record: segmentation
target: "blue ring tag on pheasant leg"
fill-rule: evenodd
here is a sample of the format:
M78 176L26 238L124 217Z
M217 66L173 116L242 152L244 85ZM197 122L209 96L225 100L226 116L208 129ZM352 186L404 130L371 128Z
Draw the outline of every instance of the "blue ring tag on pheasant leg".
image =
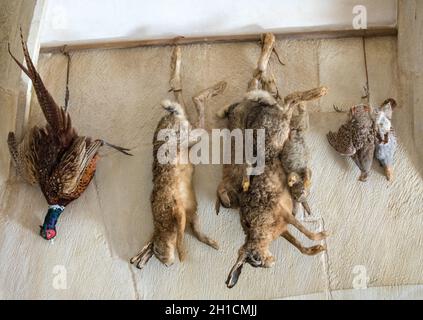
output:
M49 240L53 239L56 235L57 234L56 229L56 225L59 218L62 212L64 211L65 207L58 205L50 205L46 216L45 217L43 226L41 226L40 234L44 239Z

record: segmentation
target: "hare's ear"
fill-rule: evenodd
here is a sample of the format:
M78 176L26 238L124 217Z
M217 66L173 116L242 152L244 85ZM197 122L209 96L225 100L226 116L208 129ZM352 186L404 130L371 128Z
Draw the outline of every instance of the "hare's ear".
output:
M302 202L302 205L306 213L310 216L312 213L309 205L307 201L303 201L305 202Z
M241 248L238 258L237 262L235 264L232 268L230 272L226 281L226 284L228 288L233 288L236 284L237 283L242 270L243 265L246 261L246 254L243 248Z
M136 267L139 269L142 269L147 263L153 255L153 242L151 241L145 246L144 246L140 253L132 258L131 257L130 263L132 264L136 263Z

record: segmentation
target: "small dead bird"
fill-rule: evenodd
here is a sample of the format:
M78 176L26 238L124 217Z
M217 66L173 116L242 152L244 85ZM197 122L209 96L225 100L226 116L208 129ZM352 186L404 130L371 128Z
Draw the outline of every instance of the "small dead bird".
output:
M67 205L79 198L86 189L95 175L97 163L100 158L98 151L104 145L111 147L124 154L131 155L128 149L110 144L103 140L78 135L72 124L69 112L57 104L45 86L30 57L27 45L23 38L21 29L21 41L26 63L26 67L18 61L11 52L9 47L9 54L23 71L31 80L40 106L47 122L45 126L41 128L36 126L30 129L25 136L22 142L18 142L13 132L9 132L8 139L9 150L18 173L27 183L39 185L47 201L49 208L44 220L43 226L40 227L40 235L47 240L53 239L57 234L56 226L59 218Z
M328 236L326 232L313 233L308 230L292 215L293 201L289 190L286 183L287 179L281 164L279 157L274 157L271 161L266 164L263 174L251 177L251 184L248 191L241 194L241 206L240 215L242 227L246 235L245 242L243 246L239 249L238 258L235 264L232 268L226 282L228 289L235 286L241 273L244 264L247 263L254 267L269 268L273 266L275 262L275 258L270 251L269 247L273 241L277 239L281 236L292 244L302 253L308 255L315 255L325 250L325 246L319 245L306 248L288 231L288 225L291 224L310 239L316 241L325 239Z
M396 101L393 99L387 99L382 103L381 107L376 107L374 111L374 117L376 136L376 145L375 156L376 158L384 169L387 180L390 181L393 179L393 171L392 167L394 154L397 146L397 139L391 122L392 120L393 109L395 109L397 105Z
M341 126L337 133L329 132L327 135L328 142L337 152L343 156L351 157L360 170L361 174L359 180L363 182L367 181L373 160L375 149L375 133L373 124L371 108L365 104L362 104L351 107L349 115L349 120Z
M311 170L309 164L309 151L305 139L305 134L309 127L309 120L305 105L302 103L297 105L297 113L293 115L291 119L289 136L283 148L281 156L282 163L284 170L287 175L287 183L294 201L294 214L296 214L298 209L298 203L301 203L305 210L310 215L311 211L307 201L307 198L310 192L311 182Z
M197 203L192 181L194 170L192 162L184 163L181 159L188 158L189 148L194 145L197 141L196 137L181 135L181 130L189 129L193 127L188 120L183 105L182 88L180 82L180 68L181 52L179 47L175 47L172 57L172 65L173 75L170 82L171 88L178 102L172 102L168 100L162 102L162 107L169 112L160 121L155 131L153 143L153 190L151 196L151 205L154 223L154 233L150 242L135 256L130 260L131 264L136 263L137 268L142 269L153 255L168 267L173 264L175 257L175 248L178 252L179 260L183 261L185 256L184 239L185 227L189 224L195 237L200 241L218 250L218 244L200 231L197 209ZM212 97L223 92L226 87L226 82L221 82L203 91L193 99L199 117L197 127L204 127L204 110L206 101ZM159 140L159 135L162 130L172 130L177 143L176 154L172 155L171 163L161 163L160 148L166 141ZM185 144L188 148L181 148Z

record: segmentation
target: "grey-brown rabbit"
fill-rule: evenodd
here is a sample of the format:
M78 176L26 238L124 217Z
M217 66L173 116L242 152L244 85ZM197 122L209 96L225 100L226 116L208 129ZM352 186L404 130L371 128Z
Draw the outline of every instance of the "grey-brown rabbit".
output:
M273 160L274 157L280 157L290 134L292 116L294 107L300 104L317 99L327 94L327 87L321 87L302 92L295 92L288 95L280 102L275 99L266 91L260 90L252 91L247 94L247 98L255 103L252 107L246 118L245 128L254 130L265 129L265 137L264 141L265 147L265 162ZM248 190L248 172L244 171L243 188L244 191ZM256 145L253 150L257 150ZM248 170L251 167L247 166Z
M215 209L218 215L221 205L226 208L239 209L239 195L242 191L242 184L246 183L244 174L246 166L242 157L241 161L234 161L240 156L244 154L237 154L235 144L231 142L231 162L228 164L223 164L222 180L219 184L217 191L217 197ZM275 40L275 36L271 33L263 34L262 41L262 50L253 74L253 78L249 82L247 92L254 92L261 88L266 89L276 96L279 95L272 76L268 74L268 66L271 55L274 50ZM257 102L253 94L247 94L241 101L227 106L217 113L217 117L221 119L227 119L227 127L230 132L234 134L236 144L243 144L244 142L240 141L239 134L243 140L245 136L245 125L246 117L249 113L251 109ZM238 130L239 136L234 132Z
M238 258L235 264L232 268L226 281L227 287L232 288L236 284L244 264L247 263L254 267L268 268L273 266L275 262L275 258L270 251L269 248L272 242L282 236L304 254L309 255L314 255L325 250L325 246L321 245L317 245L307 248L303 246L288 230L288 224L292 225L312 240L321 240L327 237L326 232L314 233L309 231L292 215L293 203L291 195L286 183L287 180L279 157L274 157L271 161L267 163L262 174L251 177L250 188L245 192L241 194L241 207L240 214L242 227L246 236L244 245L239 249Z
M287 183L294 201L294 214L296 214L298 209L298 203L301 203L308 214L312 214L306 198L309 196L311 183L311 171L309 163L309 151L306 144L305 135L309 127L309 118L304 103L299 103L296 112L291 118L289 138L287 140L283 148L281 156L282 163L284 170L287 175Z
M192 182L194 167L189 161L185 163L182 159L188 159L189 148L197 142L196 138L189 135L180 134L182 130L189 130L193 127L188 120L183 106L182 89L180 83L180 47L175 47L172 58L172 65L173 74L171 82L171 91L173 91L178 102L173 102L166 100L162 102L162 107L169 112L160 121L154 134L153 147L153 190L150 198L154 224L154 231L151 241L142 249L140 253L133 257L130 262L139 268L143 268L150 258L154 255L164 264L168 266L174 263L175 255L175 249L177 249L180 261L183 261L185 256L184 241L185 228L187 224L191 226L194 236L200 241L218 250L218 243L200 232L197 210L197 203ZM203 91L193 99L199 116L198 127L204 126L204 105L208 99L222 92L226 88L226 83L221 82L216 85ZM175 154L170 153L161 148L166 143L176 143ZM164 132L172 133L167 140L162 136ZM184 145L188 146L188 148L181 147Z
M267 268L273 266L275 259L269 250L269 245L281 235L305 254L313 255L323 251L326 247L319 245L309 248L303 247L287 230L288 224L292 224L312 240L320 240L326 237L326 233L312 233L299 223L292 214L293 208L293 201L290 191L287 186L287 179L281 163L281 154L285 143L288 138L293 107L305 101L309 101L322 97L328 90L324 87L303 92L299 92L288 95L283 101L282 105L277 102L269 92L261 90L252 91L247 94L246 98L252 105L246 119L245 128L254 130L265 129L264 140L266 146L264 155L265 161L264 172L257 175L251 175L248 179L249 185L240 196L240 213L241 223L246 236L244 245L240 248L238 258L229 275L226 284L230 289L235 285L241 272L242 267L246 262L255 267L262 267ZM256 137L253 141L256 151L258 142Z
M242 182L245 165L242 163L236 163L236 146L232 141L231 146L231 162L228 164L223 164L222 180L219 184L217 191L217 197L215 209L217 214L219 213L221 205L226 208L239 209L239 195L242 191ZM249 111L251 106L248 101L244 100L241 102L230 105L219 111L217 116L222 119L227 118L227 127L230 132L233 132L238 129L242 140L244 136L245 118ZM242 144L244 142L239 140L234 142Z

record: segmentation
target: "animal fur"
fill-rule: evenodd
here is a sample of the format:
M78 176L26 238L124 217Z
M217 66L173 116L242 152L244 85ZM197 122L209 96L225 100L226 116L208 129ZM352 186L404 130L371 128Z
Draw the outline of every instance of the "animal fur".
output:
M173 51L171 62L172 73L170 82L171 88L178 102L172 102L166 99L162 103L162 107L169 113L161 119L156 129L153 140L153 190L150 198L154 224L154 233L150 242L142 249L140 253L132 258L130 262L142 269L153 255L164 264L168 266L174 263L176 248L180 261L183 261L185 256L184 237L186 225L190 225L194 236L200 241L218 250L218 245L216 241L208 237L200 231L195 192L193 186L193 179L194 167L190 162L186 163L180 159L188 159L190 149L197 141L196 137L185 134L181 135L181 129L190 131L193 127L187 118L184 106L180 73L181 63L181 48L177 45ZM205 125L205 105L208 100L224 91L227 86L226 82L222 81L202 91L192 99L198 115L196 127L204 129ZM165 129L174 132L177 139L176 153L169 163L161 163L158 154L161 146L165 143L171 143L171 141L159 141L158 136L160 131ZM188 139L188 141L181 141L181 139ZM180 148L184 145L189 148Z
M297 92L290 94L283 99L281 103L272 104L274 100L260 99L250 110L246 118L245 128L254 130L265 129L265 161L271 161L275 157L280 157L288 139L291 131L291 122L294 108L300 104L305 108L305 102L315 100L327 94L327 87L322 87L302 92ZM300 155L291 161L296 161L298 166L305 166L301 163L307 158L301 158ZM247 173L244 171L244 190L248 188L245 187L245 181L248 181ZM309 178L309 171L304 176L307 185ZM296 122L301 119L295 119ZM306 119L301 120L306 122ZM296 124L301 126L301 123Z
M287 230L288 223L293 225L313 240L320 240L326 237L326 233L313 233L304 228L295 218L292 214L293 208L293 202L290 191L287 186L287 178L284 172L280 158L285 143L288 138L293 107L302 102L319 98L328 91L323 87L308 91L291 94L285 98L283 104L273 103L275 99L268 99L269 95L259 92L247 95L247 99L252 104L246 117L245 128L252 129L265 129L265 159L266 165L264 171L261 175L249 177L249 187L240 194L240 211L241 223L246 236L245 244L240 248L237 262L232 269L226 283L229 288L233 287L237 281L244 263L248 263L254 267L262 267L267 268L273 266L275 259L269 250L270 244L281 235L304 253L313 255L323 251L324 247L320 245L305 249ZM248 97L253 97L250 101Z
M301 203L309 215L311 212L307 200L307 198L310 192L311 180L311 170L309 166L309 151L305 139L305 135L309 125L308 122L308 114L303 103L297 106L297 112L291 119L289 136L283 148L281 156L282 164L286 174L287 174L287 182L294 200L294 213L296 213L298 208L298 203Z
M167 129L174 130L176 136L180 138L180 129L182 124L188 124L189 129L192 128L181 105L175 102L163 101L162 106L169 113L161 119L155 131L153 141L153 190L150 198L154 224L154 232L151 241L142 249L140 253L131 259L131 263L137 263L137 267L141 269L153 255L164 264L170 267L174 262L176 248L180 262L185 258L184 237L186 225L190 225L194 234L198 240L218 250L218 244L200 231L197 209L197 203L192 181L194 168L191 163L185 164L181 163L181 157L186 157L189 150L178 147L175 159L171 163L163 164L159 162L158 151L165 141L158 141L159 130ZM185 142L178 139L178 146ZM193 145L195 141L188 141L189 146Z
M226 208L230 208L235 209L239 208L239 195L242 191L242 183L245 166L244 164L235 164L235 147L234 143L231 143L231 163L223 165L222 181L220 183L217 190L216 213L219 213L221 205ZM218 112L218 117L227 119L227 126L229 130L239 129L244 132L246 116L253 105L250 100L245 98L240 102L228 106Z
M293 201L286 183L286 176L282 168L282 165L278 157L274 157L272 161L266 165L263 174L252 177L249 190L241 195L241 202L240 215L242 227L246 235L244 245L239 249L237 261L230 271L226 284L230 288L236 285L244 264L247 263L254 267L269 268L273 266L276 260L269 248L272 242L282 236L292 244L304 254L309 255L314 255L325 250L325 246L318 245L307 248L302 246L288 231L288 225L291 224L312 240L321 240L327 237L326 232L314 233L309 231L292 215Z

